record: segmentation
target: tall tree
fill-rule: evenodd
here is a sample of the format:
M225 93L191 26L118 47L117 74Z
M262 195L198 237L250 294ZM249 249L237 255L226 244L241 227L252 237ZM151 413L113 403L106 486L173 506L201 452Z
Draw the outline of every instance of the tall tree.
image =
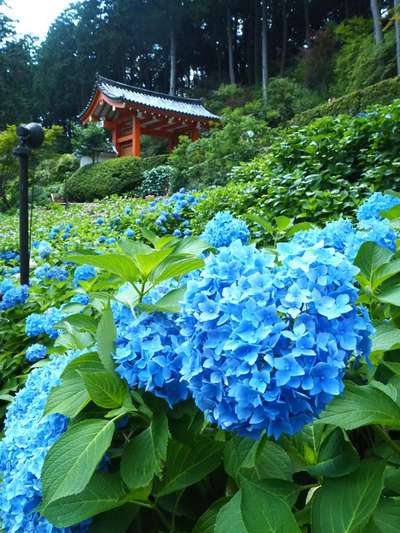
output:
M261 0L262 29L262 86L263 98L265 106L267 105L267 97L268 75L268 49L267 34L268 30L267 11L267 0Z
M397 75L399 75L400 77L400 0L394 0L394 18L395 22L396 44L396 48L397 68Z
M305 37L305 42L308 48L310 45L311 40L310 37L310 28L309 7L309 0L304 0L304 17Z
M226 9L226 22L227 42L228 56L229 76L229 80L231 84L236 84L235 68L234 53L234 48L232 26L232 10L228 1Z
M280 75L283 76L284 71L286 64L287 47L288 33L287 9L287 0L281 0L282 6L282 45L281 50L280 71Z
M374 38L377 45L381 44L383 41L383 37L381 21L381 16L380 9L379 0L370 0L371 11L373 20L374 30Z

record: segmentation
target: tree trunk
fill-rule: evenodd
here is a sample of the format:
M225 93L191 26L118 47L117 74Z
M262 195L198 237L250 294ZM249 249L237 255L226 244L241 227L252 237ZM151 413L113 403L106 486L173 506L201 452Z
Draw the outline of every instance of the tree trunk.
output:
M304 12L305 32L305 43L309 48L310 44L310 32L309 11L309 0L304 0Z
M262 46L262 88L263 98L265 106L267 106L267 97L268 75L268 67L267 28L267 0L262 0L262 30L261 34Z
M255 0L254 15L254 79L255 85L258 85L260 77L259 74L260 63L259 60L260 49L259 28L259 0Z
M172 27L170 31L170 74L169 93L172 97L176 95L176 33L174 28Z
M375 43L378 45L382 43L383 41L383 36L382 31L380 11L379 6L378 4L379 0L370 0L371 10L373 18Z
M400 76L400 0L394 0L394 10L395 22L396 44L396 48L397 68L397 75Z
M282 45L281 56L280 71L280 75L283 76L286 64L287 45L288 31L287 19L286 0L282 0Z
M232 17L230 8L228 5L227 10L227 23L226 27L227 33L228 58L229 64L229 80L231 84L236 84L235 72L234 57L233 39L232 34Z

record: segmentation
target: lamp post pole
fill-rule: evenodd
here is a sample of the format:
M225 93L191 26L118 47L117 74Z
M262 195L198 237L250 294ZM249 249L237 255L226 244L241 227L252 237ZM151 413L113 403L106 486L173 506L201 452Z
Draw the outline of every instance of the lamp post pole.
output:
M14 154L19 160L19 167L20 171L19 184L20 197L19 208L19 229L20 251L20 281L21 285L29 285L29 279L30 248L29 243L29 213L28 178L28 162L30 150L23 139L20 139L20 145L14 150Z
M39 148L43 142L44 138L44 132L42 127L36 123L31 123L27 125L20 125L17 129L17 134L19 138L19 145L14 149L13 153L19 160L20 177L19 182L20 197L19 212L19 227L20 249L20 281L21 285L29 285L29 279L30 248L29 237L29 194L28 171L28 165L31 148Z

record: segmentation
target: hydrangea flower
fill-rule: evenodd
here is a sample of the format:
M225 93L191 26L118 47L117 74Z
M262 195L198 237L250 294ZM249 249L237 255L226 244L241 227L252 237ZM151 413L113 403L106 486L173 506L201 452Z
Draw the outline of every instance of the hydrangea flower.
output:
M118 302L113 302L113 313L117 330L116 350L114 358L117 364L116 369L120 376L126 380L130 387L144 389L166 400L171 405L188 398L188 389L181 379L180 371L181 367L181 356L176 352L181 340L175 316L167 314L158 313L134 315L129 307ZM163 284L150 291L146 298L146 303L153 303L160 299L164 294L177 286ZM129 286L123 286L120 291L120 295L127 291Z
M19 254L15 252L11 251L3 251L1 252L0 253L0 259L4 260L5 261L11 261L17 258L18 258Z
M0 292L1 297L0 300L0 310L6 310L12 308L18 305L23 305L27 300L29 295L29 291L28 286L24 285L15 287L13 286L2 292L3 288Z
M67 270L61 267L57 266L52 267L49 263L45 263L35 269L34 273L34 277L38 280L42 280L46 279L51 280L65 281L69 275Z
M101 225L104 224L104 218L100 216L101 217L98 217L95 221L95 222L97 225Z
M52 248L49 242L47 241L41 241L38 246L38 250L39 256L43 259L47 258L51 255L52 251Z
M248 243L250 236L249 231L245 222L232 216L230 212L224 211L216 214L212 220L208 222L201 237L212 246L216 248L230 245L234 241L238 239L244 244Z
M205 414L207 419L225 430L257 438L263 430L277 438L283 433L294 434L315 418L334 397L343 391L343 377L346 366L352 357L368 357L372 328L367 313L356 308L357 291L353 280L357 270L342 254L320 244L310 247L292 243L279 246L279 259L282 265L276 266L274 257L236 240L228 247L221 248L218 255L207 257L205 268L190 277L182 308L181 333L186 340L178 345L178 353L183 356L182 377L187 382L196 404Z
M48 396L52 388L60 384L60 377L67 364L79 354L71 352L68 356L53 358L48 364L31 372L24 388L16 395L15 399L8 409L5 422L5 434L0 446L0 515L3 528L8 533L86 533L90 529L87 522L71 528L60 529L53 526L35 511L41 500L41 491L40 476L45 457L51 446L57 441L67 428L67 418L58 414L43 416Z
M372 219L380 220L381 218L380 214L382 211L386 211L400 204L400 198L387 194L376 192L369 197L359 208L357 212L357 218L360 222Z
M25 358L26 356L27 361L31 362L35 362L45 358L47 354L47 347L41 344L36 343L27 348L26 354Z
M125 231L125 235L127 238L131 238L134 237L135 233L133 229L129 228Z
M97 273L95 267L94 267L90 265L81 265L76 268L74 272L73 278L73 282L75 286L79 286L80 285L79 281L87 281L93 279L96 275Z
M70 303L77 303L82 305L86 305L89 303L90 299L89 295L85 293L78 293L71 298Z
M33 313L27 317L25 327L25 332L28 337L33 337L38 336L42 334L46 334L54 339L58 337L59 332L54 326L65 318L62 313L59 309L53 307L46 310L43 314Z

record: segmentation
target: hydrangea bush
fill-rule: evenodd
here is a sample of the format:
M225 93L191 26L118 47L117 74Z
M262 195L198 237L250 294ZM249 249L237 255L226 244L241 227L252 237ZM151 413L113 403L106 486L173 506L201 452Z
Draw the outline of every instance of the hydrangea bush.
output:
M98 208L90 212L79 229L62 221L37 229L37 243L51 243L45 256L33 252L33 275L29 288L19 288L17 254L1 259L0 302L11 301L0 310L0 338L8 350L14 350L21 376L10 366L8 386L0 394L6 400L27 380L8 407L0 450L0 520L5 533L110 531L117 523L121 531L221 533L234 528L253 533L276 530L289 533L338 531L361 532L396 530L399 511L398 465L400 460L398 385L398 306L399 267L396 253L397 221L382 212L397 206L396 199L374 194L360 210L358 223L340 219L321 228L302 231L282 218L277 222L282 236L287 229L290 237L270 251L257 249L244 222L224 211L210 221L200 239L190 236L189 213L200 196L184 191L134 207L124 200L110 215ZM258 232L268 231L259 217Z

